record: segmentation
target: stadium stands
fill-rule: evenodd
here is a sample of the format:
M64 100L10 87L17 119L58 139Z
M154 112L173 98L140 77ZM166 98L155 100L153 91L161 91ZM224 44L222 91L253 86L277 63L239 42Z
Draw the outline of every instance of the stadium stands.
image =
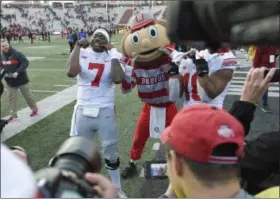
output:
M119 25L126 26L133 14L141 11L150 12L157 18L160 19L164 15L165 7L163 1L96 1L85 1L81 2L77 1L54 1L56 2L43 1L48 3L42 3L42 1L36 1L38 3L30 3L30 1L11 1L8 3L2 0L1 9L1 27L4 27L12 29L30 30L33 32L39 32L43 30L47 30L51 32L60 32L64 29L71 27L82 29L86 29L95 27L104 26L111 29Z

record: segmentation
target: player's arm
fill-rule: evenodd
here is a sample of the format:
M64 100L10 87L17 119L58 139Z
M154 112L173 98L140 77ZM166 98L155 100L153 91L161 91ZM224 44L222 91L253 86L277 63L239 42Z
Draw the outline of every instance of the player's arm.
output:
M121 84L124 78L124 69L123 69L119 60L120 60L120 53L114 48L110 50L111 54L111 70L112 82L115 84Z
M21 52L17 51L16 54L17 52L17 57L19 61L20 65L16 72L19 74L25 71L27 68L29 64L29 62L26 57L27 56L24 56Z
M220 69L213 73L213 74L209 75L209 70L208 63L203 59L198 59L200 60L195 60L194 63L195 63L198 76L198 81L200 85L204 90L207 96L212 99L216 98L216 97L222 93L227 85L231 80L233 75L233 69L225 67L224 68L223 62L224 64L224 60L218 60L216 64Z
M80 72L81 71L80 62L80 51L81 47L77 44L75 44L75 46L73 50L68 59L67 64L67 75L68 77L73 78L77 76Z
M220 70L209 76L210 75L206 75L203 77L198 77L198 80L202 88L204 88L204 89L206 93L209 98L213 99L220 95L224 90L229 82L231 81L233 74L233 70L229 69L222 69L224 70Z

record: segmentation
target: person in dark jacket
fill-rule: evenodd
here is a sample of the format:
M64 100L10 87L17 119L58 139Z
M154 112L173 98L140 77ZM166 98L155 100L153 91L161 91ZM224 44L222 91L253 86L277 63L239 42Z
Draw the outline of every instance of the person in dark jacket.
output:
M254 68L258 68L265 67L270 69L276 67L276 62L277 54L279 54L279 46L278 48L273 46L258 46L253 60L253 66ZM268 103L268 89L264 94L262 98L262 110L267 113L271 113L272 111L269 106Z
M278 131L268 133L264 133L254 140L246 143L244 147L244 156L239 159L240 169L240 176L242 180L242 186L249 194L254 195L270 187L279 186L280 182L280 158L279 154L280 148L279 141L280 143L280 132ZM249 134L251 122L253 121L256 108L256 102L258 102L267 88L275 72L275 70L270 71L264 79L264 72L266 68L259 68L257 69L253 69L249 72L250 78L247 79L244 85L240 100L234 102L229 112L242 124L245 132L245 136ZM160 197L162 198L174 198L174 193L171 186L169 186L165 194Z
M74 42L74 34L72 29L70 27L67 34L67 38L70 49L70 54L73 50L74 46L75 43Z
M279 154L280 148L280 131L272 131L274 132L264 133L254 140L247 142L244 148L244 157L240 159L241 175L243 187L250 194L254 195L270 187L276 186L280 184L280 158ZM251 78L247 79L244 85L240 100L234 102L229 112L242 123L245 131L245 135L249 134L251 122L253 121L256 108L256 104L264 94L272 77L275 72L275 69L271 70L264 79L264 72L265 68L258 68L250 71L249 74Z
M78 38L79 40L84 39L88 38L87 37L87 33L82 29L81 30L78 34Z
M17 118L16 99L18 90L20 90L27 103L32 110L31 117L37 115L38 109L35 101L29 89L28 85L29 81L28 76L26 70L29 64L29 62L25 56L20 52L10 46L6 40L1 40L1 58L2 64L0 70L4 69L6 71L5 78L8 87L9 95L10 110L11 114L8 121L12 121L15 118Z

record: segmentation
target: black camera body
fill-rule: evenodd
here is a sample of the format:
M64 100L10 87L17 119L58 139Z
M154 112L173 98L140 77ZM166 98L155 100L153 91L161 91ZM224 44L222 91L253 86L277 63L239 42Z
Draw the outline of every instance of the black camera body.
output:
M0 72L0 99L4 91L4 87L2 81L3 78L6 72L3 68ZM6 124L7 126L8 122L8 121L0 119L0 133L2 133L2 131ZM1 114L0 112L0 116L1 118Z
M171 41L175 43L198 42L200 45L209 46L206 44L215 42L222 43L226 43L246 45L280 45L279 20L279 11L280 13L279 1L235 1L219 0L205 1L183 0L176 0L178 1L173 1L168 4L167 16L168 28L167 33Z
M62 145L55 156L50 160L49 165L50 167L39 170L35 175L37 181L37 185L39 190L40 196L44 198L100 198L97 193L93 191L92 187L89 183L84 180L84 174L88 172L95 173L99 173L101 168L101 158L91 141L85 139L85 138L76 136L78 137L72 137L66 140Z

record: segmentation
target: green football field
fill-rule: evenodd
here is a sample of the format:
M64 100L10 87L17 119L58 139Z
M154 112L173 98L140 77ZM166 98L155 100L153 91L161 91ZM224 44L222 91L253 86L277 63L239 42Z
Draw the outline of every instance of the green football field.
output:
M67 77L65 72L67 59L69 55L69 49L67 41L59 36L52 38L51 43L44 41L36 41L33 45L27 40L22 44L13 41L13 46L27 56L30 61L28 72L30 80L30 88L36 100L39 101L60 91L75 84L76 81ZM69 135L72 112L75 101L54 113L6 141L10 145L19 145L26 149L31 158L31 166L34 171L46 167L49 160L56 152L62 143ZM117 121L119 132L119 149L121 164L121 170L126 166L129 160L129 153L132 142L134 130L139 113L140 113L142 104L139 100L135 91L129 94L123 95L120 91L119 87L116 88L116 99ZM130 197L135 197L139 196L144 179L138 176L127 180L122 180L123 191ZM144 162L152 159L156 153L152 151L152 146L157 140L150 139L147 144L141 160L138 164L139 174ZM8 104L8 96L6 90L1 99L1 117L9 115ZM18 93L18 111L27 106L20 93ZM115 46L119 48L119 43L121 39L121 35L113 37L112 41ZM103 163L103 168L102 173L108 176ZM99 148L97 141L96 146Z

